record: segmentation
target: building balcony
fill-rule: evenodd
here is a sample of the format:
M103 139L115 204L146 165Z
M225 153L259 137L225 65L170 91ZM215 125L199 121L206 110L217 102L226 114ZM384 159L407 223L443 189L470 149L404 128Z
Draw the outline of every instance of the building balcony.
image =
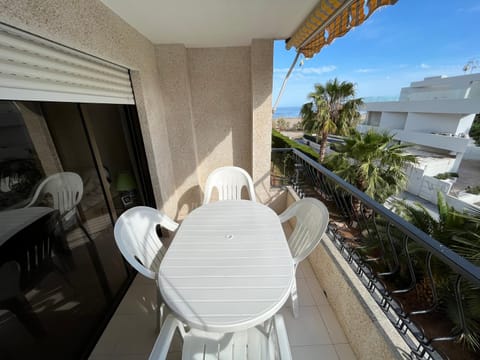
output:
M297 282L300 304L300 315L296 320L293 316L290 301L285 305L281 311L286 323L293 359L304 360L310 359L349 360L356 359L343 330L337 319L321 286L309 262L304 260L297 270ZM155 329L155 314L156 294L155 283L138 275L135 279L89 358L91 360L111 360L116 359L143 360L148 358L157 336ZM168 359L181 359L181 339L177 336L171 345Z
M294 319L290 298L280 311L284 318L286 325L293 359L304 360L314 359L339 360L350 360L357 359L343 328L333 310L327 295L320 283L308 259L300 263L296 273L299 302L299 317ZM130 359L147 359L158 335L155 328L156 308L157 301L156 296L157 291L155 282L137 275L115 312L89 357L90 360ZM271 205L276 212L282 212L293 202L298 199L298 195L290 188L284 190L280 196ZM181 359L181 339L177 334L169 350L169 355L167 359ZM285 225L284 229L287 234L293 230L289 225Z
M3 324L0 358L86 358L134 275L113 244L113 227L116 216L133 204L135 196L121 193L116 176L126 168L141 181L137 181L137 202L162 209L172 217L181 219L200 203L201 187L208 173L219 165L238 165L250 171L263 201L274 199L271 205L279 212L299 196L319 196L330 206L335 216L323 242L299 270L300 319L294 321L288 306L283 310L295 359L363 358L378 359L410 356L428 359L441 356L433 343L450 343L460 338L448 329L440 334L421 335L420 325L408 319L431 310L403 308L398 302L400 295L409 296L417 290L415 278L404 288L388 288L383 278L396 279L399 271L409 269L408 244L419 244L460 275L451 294L456 294L459 313L461 315L462 289L466 280L478 285L478 272L296 152L290 153L283 164L293 160L294 172L281 173L280 182L287 181L293 187L269 194L273 38L285 39L298 27L314 5L314 1L288 2L294 11L285 9L283 21L278 21L279 11L258 11L258 27L266 32L255 31L256 27L222 26L219 31L205 17L194 16L207 32L205 39L210 40L219 34L228 35L226 42L214 44L193 41L199 34L188 31L186 40L175 37L186 27L170 17L177 30L161 31L162 40L149 39L100 1L71 2L68 7L58 0L32 6L32 1L12 0L1 14L3 24L23 33L21 39L33 39L25 54L18 57L18 67L28 70L19 83L38 79L38 92L25 93L23 86L13 90L5 85L4 99L19 100L5 114L24 113L5 124L18 129L18 141L3 130L4 142L10 154L34 155L28 164L39 167L39 174L48 175L66 170L80 173L85 185L80 217L88 231L83 232L79 227L67 233L67 251L59 252L46 265L56 261L63 266L53 270L43 266L22 291L32 308L27 311L46 328L46 336L31 333L18 314L0 309ZM147 359L156 335L154 332L153 285L136 278L90 357L94 359ZM135 107L132 106L133 96L121 104L131 104L118 110L102 97L94 101L106 102L106 107L88 104L85 97L71 96L77 91L60 91L52 98L50 75L59 70L61 80L66 76L62 66L45 66L45 60L57 59L52 50L61 47L58 59L64 59L65 54L78 56L82 65L86 59L94 64L106 63L120 71L130 94L135 94ZM373 277L373 266L366 266L355 251L353 238L378 215L405 237L400 243L387 232L369 264L386 266ZM467 99L411 101L418 113L433 108L440 113L457 113L459 109L476 114L478 90ZM17 163L10 167L13 176L2 176L2 190L18 183ZM240 42L228 31L241 29L254 31ZM168 11L147 11L153 17L152 25L164 24L157 16L168 16ZM217 18L231 19L231 10L219 18L216 11L205 11ZM21 174L32 187L36 176ZM38 46L48 55L36 60ZM395 254L393 262L385 261L384 253ZM172 358L179 357L178 344L172 348ZM3 71L4 76L11 77L19 72ZM48 74L47 80L37 76L39 72ZM274 21L265 21L265 16L273 16ZM28 232L22 239L34 239ZM6 45L13 53L24 54Z
M442 100L459 99L478 99L480 86L478 74L469 74L471 75L466 75L450 77L441 77L443 76L425 78L424 80L420 81L412 82L410 87L402 89L400 96L400 101L420 101L442 99Z
M307 260L302 263L297 274L300 303L300 318L294 319L288 302L281 311L286 320L287 330L294 359L414 358L419 359L439 359L449 356L453 358L474 358L475 354L455 345L459 338L459 330L450 322L441 319L440 304L435 278L435 264L442 263L451 271L452 290L461 324L466 321L463 313L465 284L480 285L480 269L420 231L342 180L300 152L283 149L272 154L272 186L285 188L272 206L278 213L300 197L310 196L321 198L328 206L331 214L329 228L322 242ZM131 359L144 359L148 357L156 337L154 320L155 284L137 276L89 358L95 360L126 358ZM179 338L171 346L169 358L176 359L181 357ZM420 264L414 254L409 251L414 248L422 252L426 263ZM426 288L430 297L426 300L421 288ZM361 237L369 240L370 244L358 242Z
M417 99L413 99L409 101L397 101L375 102L366 103L366 111L373 111L396 112L426 113L439 114L475 114L478 110L478 100L474 98L442 99L427 99L423 100Z
M409 131L398 129L388 129L375 126L362 125L358 125L357 128L360 132L366 132L370 129L373 129L377 131L386 130L390 131L394 136L395 139L401 141L439 149L461 153L465 152L470 139L468 138L438 134L434 134L422 132Z

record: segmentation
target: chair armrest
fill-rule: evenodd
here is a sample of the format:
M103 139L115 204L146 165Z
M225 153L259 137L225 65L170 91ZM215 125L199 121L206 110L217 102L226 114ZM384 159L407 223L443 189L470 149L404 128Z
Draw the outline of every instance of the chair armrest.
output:
M156 340L151 353L148 359L151 360L165 360L167 356L175 331L178 327L182 336L184 335L183 326L181 322L171 314L169 314L163 324L161 328L160 333Z
M289 220L293 217L295 216L295 212L291 205L290 207L285 210L285 211L278 215L280 222L283 223Z
M166 216L162 219L162 221L161 226L172 232L176 231L179 225L179 224L170 218Z
M276 332L279 350L281 360L292 360L292 356L286 328L282 314L276 314L274 317L274 324Z

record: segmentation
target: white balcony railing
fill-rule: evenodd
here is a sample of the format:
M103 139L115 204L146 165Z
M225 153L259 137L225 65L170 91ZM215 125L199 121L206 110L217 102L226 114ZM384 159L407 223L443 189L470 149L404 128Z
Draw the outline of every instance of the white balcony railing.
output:
M383 128L366 125L358 125L357 130L361 132L366 132L370 129L373 129L378 132L384 130L394 134L394 138L397 140L420 145L461 153L465 152L470 140L470 139L463 137L438 134L434 134L421 132L408 131L397 129L383 129Z

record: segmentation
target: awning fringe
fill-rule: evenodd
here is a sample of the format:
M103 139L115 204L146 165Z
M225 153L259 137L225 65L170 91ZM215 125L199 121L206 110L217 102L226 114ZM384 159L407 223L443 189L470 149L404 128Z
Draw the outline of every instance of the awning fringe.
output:
M366 20L379 8L383 6L396 4L397 0L321 0L291 38L287 42L287 49L294 47L308 59L320 51L323 46L330 44L333 40L346 34L352 28L361 24Z

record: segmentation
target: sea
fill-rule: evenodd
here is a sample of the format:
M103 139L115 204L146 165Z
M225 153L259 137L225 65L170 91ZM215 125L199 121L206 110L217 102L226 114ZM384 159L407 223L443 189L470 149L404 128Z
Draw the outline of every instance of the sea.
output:
M284 118L300 118L300 112L301 106L286 106L284 107L278 107L276 111L273 115L273 119ZM364 103L373 102L396 101L398 101L398 96L372 96L363 98ZM361 114L365 114L367 112L363 109L359 109Z
M290 107L278 107L276 111L273 115L273 119L282 118L299 118L300 116L300 106L296 107L294 106Z

